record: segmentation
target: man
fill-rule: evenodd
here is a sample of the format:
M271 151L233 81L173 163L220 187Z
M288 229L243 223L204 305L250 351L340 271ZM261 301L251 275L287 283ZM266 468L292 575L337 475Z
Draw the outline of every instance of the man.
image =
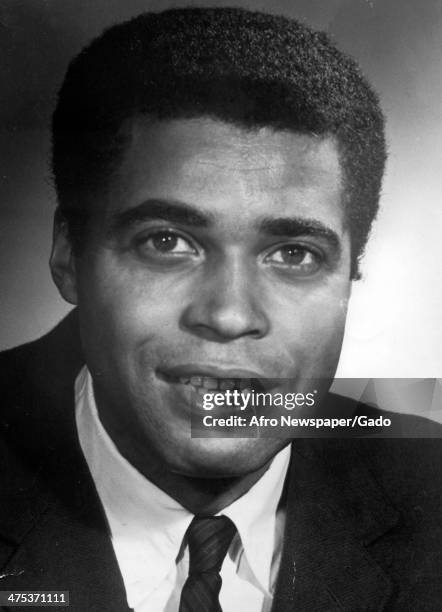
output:
M442 600L440 581L440 445L437 440L291 440L283 437L191 437L190 416L200 394L288 379L302 395L311 391L314 379L317 406L333 406L339 414L358 414L351 401L327 395L340 355L351 282L358 277L358 262L377 208L385 156L382 114L375 95L352 61L335 49L326 36L285 18L234 9L183 9L144 15L107 31L72 62L59 95L53 122L53 167L58 199L50 270L62 296L77 309L46 338L3 354L2 477L0 532L1 589L16 592L35 590L69 591L72 610L250 610L434 610ZM439 427L421 419L403 416L398 427L411 436L439 436Z

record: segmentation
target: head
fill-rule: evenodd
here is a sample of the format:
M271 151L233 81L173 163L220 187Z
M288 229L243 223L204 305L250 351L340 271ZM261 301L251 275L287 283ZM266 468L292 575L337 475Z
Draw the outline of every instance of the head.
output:
M71 62L53 118L53 169L59 199L52 264L53 276L64 298L78 306L84 353L93 376L100 416L116 436L180 473L223 475L258 470L285 442L278 440L232 439L190 439L186 382L190 378L276 377L296 379L300 391L308 378L332 380L339 358L351 281L358 276L358 265L377 207L385 156L383 120L376 97L353 61L338 51L326 36L292 20L239 9L181 9L143 15L108 30Z

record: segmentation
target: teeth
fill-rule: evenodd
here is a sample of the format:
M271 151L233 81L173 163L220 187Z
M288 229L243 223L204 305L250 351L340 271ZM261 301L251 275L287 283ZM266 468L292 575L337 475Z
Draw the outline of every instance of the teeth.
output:
M214 390L218 389L218 381L214 378L207 377L203 377L202 382L202 386L205 388L209 390Z
M212 390L219 390L223 391L236 389L240 390L249 389L251 385L251 379L216 379L211 377L195 376L191 377L179 377L178 379L180 383L186 385L191 384L195 389Z
M236 386L236 384L234 380L224 379L226 380L220 380L219 383L219 389L223 391L232 389L233 390Z

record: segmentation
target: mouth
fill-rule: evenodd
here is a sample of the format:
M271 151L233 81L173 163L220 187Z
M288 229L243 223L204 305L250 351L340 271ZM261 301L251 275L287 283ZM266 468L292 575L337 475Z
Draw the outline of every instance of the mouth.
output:
M199 394L232 391L246 392L253 391L259 392L267 390L274 386L275 380L271 381L258 372L242 369L226 369L215 367L184 365L164 370L159 373L159 377L169 383L183 385Z

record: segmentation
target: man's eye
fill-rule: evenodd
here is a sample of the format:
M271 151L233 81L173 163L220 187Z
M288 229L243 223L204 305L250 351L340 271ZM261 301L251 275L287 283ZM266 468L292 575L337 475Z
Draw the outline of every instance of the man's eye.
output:
M163 255L181 255L196 254L197 252L190 242L175 232L162 230L152 233L137 240L137 247L145 252Z
M307 276L315 273L321 268L322 259L320 255L311 250L299 245L286 245L275 250L266 257L265 262L270 263L287 270L289 272L293 272L299 275Z

